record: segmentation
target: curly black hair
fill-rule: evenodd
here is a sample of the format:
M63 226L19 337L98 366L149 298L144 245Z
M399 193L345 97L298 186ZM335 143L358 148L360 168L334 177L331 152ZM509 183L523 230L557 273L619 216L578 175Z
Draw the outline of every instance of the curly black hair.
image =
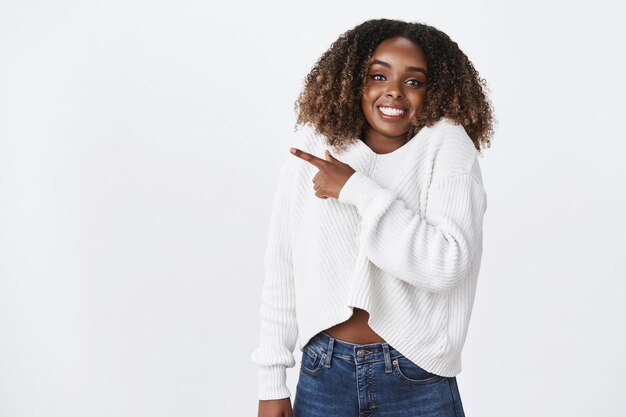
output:
M448 35L432 26L420 23L388 19L372 19L362 23L344 33L322 54L304 80L304 87L293 106L297 116L296 127L309 122L317 132L326 136L329 145L339 150L363 135L367 122L361 109L361 99L364 89L370 58L377 46L384 40L398 36L410 39L421 47L426 56L428 65L428 76L425 100L415 120L411 120L411 127L406 138L412 138L423 126L431 126L442 117L446 117L462 125L472 140L478 152L484 147L490 148L493 132L493 116L492 107L485 93L486 82L478 73L468 58Z

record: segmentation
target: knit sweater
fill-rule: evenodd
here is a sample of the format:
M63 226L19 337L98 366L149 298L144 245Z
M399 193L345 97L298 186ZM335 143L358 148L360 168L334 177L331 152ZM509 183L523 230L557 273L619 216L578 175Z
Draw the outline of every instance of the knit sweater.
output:
M461 352L465 341L473 304L482 254L482 224L487 205L477 151L463 127L445 117L429 127L424 127L400 148L385 154L377 154L358 138L343 151L335 152L309 123L298 127L291 142L293 146L324 159L325 149L355 170L341 189L337 198L318 198L314 193L312 179L319 169L290 153L280 168L278 184L274 196L264 260L265 271L261 294L260 319L260 342L249 358L258 366L258 400L289 398L291 393L286 384L286 368L294 367L296 362L293 352L297 341L300 352L310 339L319 332L349 319L355 306L369 312L369 326L390 345L426 371L448 377L456 376L461 370Z

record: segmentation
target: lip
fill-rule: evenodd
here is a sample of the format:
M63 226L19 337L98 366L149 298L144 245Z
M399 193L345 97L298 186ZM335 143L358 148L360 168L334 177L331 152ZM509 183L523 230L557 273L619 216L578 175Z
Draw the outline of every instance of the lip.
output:
M401 106L393 105L378 105L380 106L376 106L379 116L384 119L393 121L403 119L408 112L408 110L407 109ZM396 116L392 116L384 114L380 109L380 107L387 107L391 108L404 110L404 112L400 115Z

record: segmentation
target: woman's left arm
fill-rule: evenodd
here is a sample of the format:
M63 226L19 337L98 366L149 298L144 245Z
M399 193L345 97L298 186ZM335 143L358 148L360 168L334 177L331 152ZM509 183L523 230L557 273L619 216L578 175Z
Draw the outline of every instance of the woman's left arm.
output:
M482 246L482 224L487 205L486 193L472 172L459 173L434 180L428 188L427 206L423 217L411 210L402 199L398 199L391 191L382 187L363 173L355 171L340 190L338 201L356 206L362 221L360 242L368 258L379 268L410 284L435 292L447 292L453 290L466 275L477 252Z

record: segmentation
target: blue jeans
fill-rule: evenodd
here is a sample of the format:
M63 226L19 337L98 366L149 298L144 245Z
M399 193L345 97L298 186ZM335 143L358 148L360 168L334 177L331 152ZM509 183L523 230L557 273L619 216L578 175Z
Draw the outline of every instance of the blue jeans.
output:
M355 344L334 338L322 331L313 337L303 349L300 372L293 404L293 417L414 417L418 416L439 417L465 417L457 384L456 377L445 377L428 372L408 359L387 343Z

